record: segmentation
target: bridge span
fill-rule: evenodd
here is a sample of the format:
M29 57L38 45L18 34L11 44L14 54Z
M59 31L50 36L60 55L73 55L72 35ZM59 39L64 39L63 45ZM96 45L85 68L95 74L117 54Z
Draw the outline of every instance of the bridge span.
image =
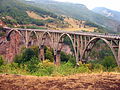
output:
M87 60L87 58L92 49L99 40L101 40L107 44L105 45L108 45L112 52L119 67L120 65L120 35L115 34L101 33L82 32L80 31L73 31L55 30L49 30L35 29L31 29L13 28L5 28L3 29L9 30L6 37L6 38L9 42L12 38L10 37L13 32L16 33L18 33L20 37L24 40L25 46L28 47L30 45L35 45L39 46L40 52L40 59L43 60L44 60L44 52L45 40L48 39L49 39L49 43L52 49L53 47L54 51L54 60L55 64L59 65L60 63L60 53L63 45L63 41L66 36L68 36L72 44L72 45L74 52L73 51L75 58L76 56L76 63L77 65L79 61L86 62ZM31 36L34 35L34 37Z

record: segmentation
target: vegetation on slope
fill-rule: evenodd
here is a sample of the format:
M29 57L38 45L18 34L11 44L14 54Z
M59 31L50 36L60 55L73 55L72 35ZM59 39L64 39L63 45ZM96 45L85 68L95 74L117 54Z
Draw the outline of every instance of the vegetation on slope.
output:
M80 66L76 66L75 62L75 58L74 57L70 55L66 55L66 54L62 52L61 55L61 61L62 61L61 65L56 67L54 64L52 59L53 59L51 55L52 55L52 51L47 48L46 49L46 56L47 54L46 60L42 61L41 61L38 59L37 46L35 50L35 48L30 48L24 49L22 53L19 55L15 57L15 62L10 64L3 64L3 60L4 59L0 58L0 73L18 74L26 75L30 75L45 76L62 76L74 74L79 73L84 73L101 72L105 72L110 71L119 72L120 70L120 68L118 68L114 59L110 56L106 57L102 60L100 62L100 60L88 62L87 64L80 64ZM49 60L50 59L52 60Z
M48 16L57 20L62 21L62 17L58 16L57 15L52 13L48 11L42 10L44 9L37 8L33 6L28 5L18 1L19 0L2 0L0 4L0 19L7 24L14 25L21 24L19 25L30 24L34 24L40 26L45 26L45 23L50 23L50 20L49 19L44 21L45 20L40 20L29 17L26 11L31 11L36 13L42 17L46 17L44 16L48 17Z
M29 3L29 4L34 6L35 5L41 8L46 9L55 13L56 13L60 15L64 15L72 17L78 19L83 20L87 20L95 23L104 27L108 29L109 32L109 30L116 31L117 29L117 27L116 26L120 24L120 23L114 20L108 18L99 14L97 14L91 11L85 6L81 4L66 3L60 2L54 2L51 0L49 0L45 1L47 0L41 0L43 1L37 0L32 1L34 2L26 2ZM46 1L49 1L50 2L48 2Z
M25 0L1 0L0 7L0 20L1 20L6 24L7 24L8 27L16 27L27 28L44 29L55 29L60 30L64 28L64 30L68 30L72 31L76 30L80 30L93 31L98 28L99 29L100 26L96 27L95 28L92 24L91 26L89 24L85 29L84 27L80 27L80 23L82 19L80 20L75 19L65 16L55 15L57 14L52 13L47 10L44 10L38 7L36 7L32 5L27 4L24 2L23 1ZM101 30L103 31L102 29L105 29L102 27ZM91 27L92 25L94 27ZM99 31L100 31L100 30L96 30Z

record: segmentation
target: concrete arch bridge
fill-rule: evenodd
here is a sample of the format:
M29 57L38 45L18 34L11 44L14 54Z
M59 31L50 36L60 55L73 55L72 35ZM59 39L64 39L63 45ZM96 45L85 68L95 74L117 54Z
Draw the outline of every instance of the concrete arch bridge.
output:
M39 46L40 50L40 54L41 60L44 60L44 46L46 38L48 40L47 42L54 50L54 60L55 64L59 65L60 63L60 55L61 49L63 45L63 40L65 36L68 36L72 44L73 49L74 51L74 55L76 58L76 63L78 64L79 61L85 62L88 60L84 58L88 57L87 56L91 51L95 44L100 40L101 40L107 44L105 45L108 45L112 52L118 65L120 66L120 36L118 35L113 34L109 34L105 33L106 34L98 33L81 32L74 32L58 30L49 30L33 29L29 29L13 28L7 28L8 32L6 38L7 36L7 41L8 41L12 40L11 35L13 33L14 33L18 34L21 39L23 39L23 42L27 48L30 45L35 45Z

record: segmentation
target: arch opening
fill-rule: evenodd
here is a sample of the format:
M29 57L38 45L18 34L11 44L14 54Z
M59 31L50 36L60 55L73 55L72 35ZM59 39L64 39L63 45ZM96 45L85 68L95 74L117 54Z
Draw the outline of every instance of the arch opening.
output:
M109 41L103 38L99 38L95 37L96 38L92 38L88 43L85 49L84 48L83 54L81 58L82 61L86 63L87 61L91 61L98 60L96 61L101 60L102 60L106 57L110 57L109 56L113 57L113 58L116 63L116 66L118 64L117 59L117 53L114 51L117 51L117 48L116 50L114 49ZM91 57L92 55L92 59Z
M59 39L57 47L56 58L56 63L60 64L61 63L67 62L71 59L69 58L74 58L75 59L75 57L74 57L76 52L75 51L75 50L72 38L69 34L62 34ZM77 61L75 61L75 62L76 62Z
M6 37L7 41L10 41L12 39L10 37L12 33L15 33L13 32L18 33L23 39L23 35L19 32L21 31L15 30L13 30L13 29L9 31Z
M53 49L54 47L52 38L50 33L48 32L44 32L41 38L39 49L40 49L40 60L42 60L42 61L47 59L48 61L49 59L52 63L54 60L54 54Z
M38 46L38 37L35 31L31 31L31 32L28 39L28 46Z
M22 33L17 30L12 30L10 31L9 31L6 37L6 38L8 42L7 41L7 46L8 46L6 50L7 50L6 53L7 51L6 58L9 62L12 62L14 57L15 57L15 55L19 54L21 52L21 48L25 45L25 40L22 34L20 34Z

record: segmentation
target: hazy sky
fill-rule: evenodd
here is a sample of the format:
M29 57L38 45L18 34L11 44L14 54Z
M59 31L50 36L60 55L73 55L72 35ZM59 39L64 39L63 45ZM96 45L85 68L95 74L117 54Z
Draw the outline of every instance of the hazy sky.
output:
M80 3L86 5L89 9L93 9L95 7L105 7L111 9L120 11L120 0L54 0L56 1L67 2Z

